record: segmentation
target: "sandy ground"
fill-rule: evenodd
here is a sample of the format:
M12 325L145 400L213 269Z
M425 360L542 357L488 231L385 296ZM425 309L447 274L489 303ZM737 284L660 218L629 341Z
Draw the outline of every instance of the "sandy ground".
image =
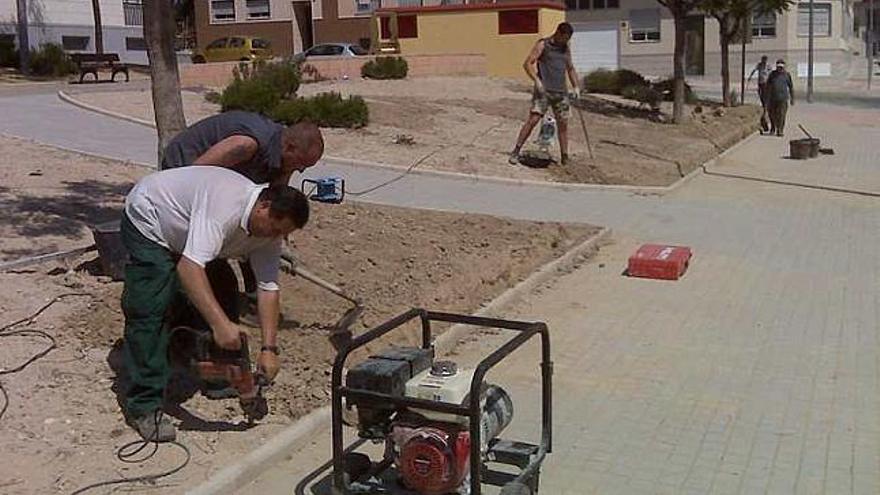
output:
M304 96L331 91L365 96L370 107L371 123L365 128L356 130L326 129L327 155L405 166L424 160L419 167L473 174L533 180L659 186L670 184L756 129L758 109L748 106L725 110L722 117L706 107L686 125L677 126L656 122L647 112L634 108L631 102L622 105L604 98L590 96L583 100L584 117L595 155L594 161L590 159L579 119L574 113L569 123L571 165L537 169L508 165L507 156L530 107L529 87L508 81L482 77L431 77L392 81L374 81L358 79L303 84L298 94ZM76 93L77 98L99 107L149 120L153 119L149 90ZM187 120L192 122L218 111L218 107L202 100L203 89L189 88L183 92ZM396 144L400 135L412 138L413 144ZM534 147L530 139L525 148ZM556 145L551 151L558 157Z
M96 481L153 473L175 466L183 455L172 446L164 446L145 464L126 464L116 460L114 451L137 436L124 425L116 397L122 319L118 301L122 285L97 274L94 254L63 263L51 263L0 274L0 283L8 288L0 296L1 326L26 316L59 294L81 294L62 299L33 321L18 328L41 330L57 338L57 348L22 372L0 376L0 382L9 394L8 409L0 420L0 494L67 493ZM312 223L294 237L294 249L308 268L367 301L367 310L355 329L361 330L412 306L466 312L473 310L596 231L595 227L513 221L490 217L350 204L316 207ZM284 320L280 333L283 370L268 393L272 413L254 428L245 428L236 400L210 401L198 394L168 408L180 430L179 437L192 451L192 461L183 472L149 487L151 493L181 493L254 448L307 411L327 402L328 366L333 353L326 339L327 329L346 308L345 303L297 279L284 276ZM13 212L0 218L0 260L91 243L87 224L115 216L123 194L145 170L55 150L16 139L0 138L4 212ZM0 348L0 367L7 370L42 349L46 342L37 337L5 337ZM30 175L38 167L52 174ZM110 493L111 488L100 488L89 493ZM81 190L84 177L95 177Z

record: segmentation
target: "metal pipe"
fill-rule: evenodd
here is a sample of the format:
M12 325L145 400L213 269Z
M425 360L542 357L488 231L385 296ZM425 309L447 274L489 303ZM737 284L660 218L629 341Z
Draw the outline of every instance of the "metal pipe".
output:
M870 0L869 4L867 37L868 51L868 71L867 88L870 92L872 86L872 82L874 58L874 0Z
M813 75L814 53L814 0L809 0L809 4L808 51L807 85L807 102L811 103L813 100Z

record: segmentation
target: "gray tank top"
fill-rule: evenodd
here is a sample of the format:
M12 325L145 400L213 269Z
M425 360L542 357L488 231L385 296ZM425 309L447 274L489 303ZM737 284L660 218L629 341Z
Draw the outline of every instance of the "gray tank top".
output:
M538 75L546 91L554 93L566 93L566 82L565 80L568 57L568 46L564 45L560 46L553 43L551 37L544 39L544 47L542 52L537 61Z

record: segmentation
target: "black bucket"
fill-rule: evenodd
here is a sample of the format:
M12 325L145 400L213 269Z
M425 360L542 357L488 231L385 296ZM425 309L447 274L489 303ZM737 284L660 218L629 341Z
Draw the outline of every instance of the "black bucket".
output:
M806 140L809 141L810 147L810 158L814 158L818 157L819 153L820 145L820 140L817 138L810 138Z
M805 159L818 155L818 139L798 139L790 141L790 157L793 159ZM813 140L815 143L815 147L816 155L811 154L814 146Z
M124 270L127 259L127 252L121 240L120 225L120 221L116 220L100 224L93 227L92 231L97 249L103 274L109 276L114 280L119 281L124 279Z

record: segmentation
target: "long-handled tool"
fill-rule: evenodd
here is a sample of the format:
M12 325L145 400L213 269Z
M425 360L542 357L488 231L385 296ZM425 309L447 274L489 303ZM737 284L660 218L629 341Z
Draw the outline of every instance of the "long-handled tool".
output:
M577 111L581 125L586 141L591 160L594 159L591 143L581 108L575 105L574 105Z
M338 349L345 346L352 339L351 327L361 315L365 309L361 300L350 296L337 286L325 280L304 268L301 263L292 253L285 249L281 254L282 264L282 269L302 278L353 304L351 308L336 322L330 336L330 341L333 346Z

